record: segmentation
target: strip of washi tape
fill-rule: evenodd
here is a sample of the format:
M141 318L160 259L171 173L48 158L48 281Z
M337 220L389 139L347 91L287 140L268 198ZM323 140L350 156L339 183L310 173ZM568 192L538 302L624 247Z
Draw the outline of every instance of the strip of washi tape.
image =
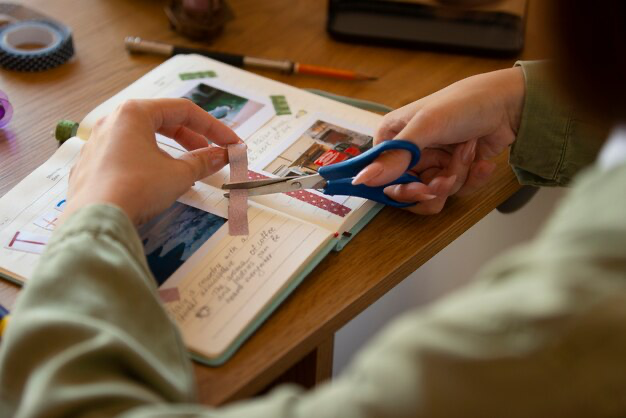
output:
M158 289L158 294L162 302L165 303L175 302L179 300L180 300L180 293L178 289L179 288L166 288L164 289Z
M287 101L284 95L271 95L270 97L274 108L277 115L291 115L292 113L289 106Z
M351 208L319 195L306 190L299 190L295 191L283 193L289 196L314 206L318 208L341 217L345 217L351 210ZM253 180L270 178L268 176L252 171L248 171L248 175L249 179Z
M79 127L78 123L68 120L62 120L57 123L55 130L55 137L61 144L72 137L76 136L77 131Z
M184 81L203 78L213 78L217 76L216 72L211 70L206 71L182 73L179 74L179 78Z
M234 236L249 235L248 217L247 214L248 205L247 201L248 197L248 190L231 190L230 193L228 213L229 235ZM245 144L234 144L228 146L228 152L230 168L230 182L246 181L248 178L248 169L247 148Z

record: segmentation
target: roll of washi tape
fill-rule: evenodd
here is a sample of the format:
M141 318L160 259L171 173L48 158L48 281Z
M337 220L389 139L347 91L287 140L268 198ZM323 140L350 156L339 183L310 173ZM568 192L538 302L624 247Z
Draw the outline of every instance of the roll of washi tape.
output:
M12 16L5 14L1 13L1 9L0 12L0 26L2 26L6 24L13 23L17 21L17 19Z
M6 126L10 121L12 117L13 113L13 109L9 101L8 96L4 92L0 91L0 128Z
M42 71L56 67L68 61L74 55L74 47L70 29L64 25L50 20L27 20L6 25L0 28L0 66L10 70L32 72Z
M76 135L79 125L78 123L68 120L62 120L58 122L55 131L55 137L61 144L70 138Z

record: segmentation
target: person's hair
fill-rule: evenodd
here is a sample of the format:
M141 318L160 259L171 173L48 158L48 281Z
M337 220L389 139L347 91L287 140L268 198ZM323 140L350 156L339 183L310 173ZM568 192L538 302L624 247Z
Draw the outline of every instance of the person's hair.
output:
M618 0L592 1L588 0L553 0L552 20L554 24L558 57L556 57L557 66L568 94L575 98L578 104L590 111L613 122L626 120L626 1Z

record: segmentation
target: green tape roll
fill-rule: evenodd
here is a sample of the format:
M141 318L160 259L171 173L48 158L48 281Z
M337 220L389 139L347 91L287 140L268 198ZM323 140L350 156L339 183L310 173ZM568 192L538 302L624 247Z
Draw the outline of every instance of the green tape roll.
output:
M63 143L70 138L76 135L79 125L80 124L69 120L62 120L58 122L55 131L55 136L56 140L62 144Z

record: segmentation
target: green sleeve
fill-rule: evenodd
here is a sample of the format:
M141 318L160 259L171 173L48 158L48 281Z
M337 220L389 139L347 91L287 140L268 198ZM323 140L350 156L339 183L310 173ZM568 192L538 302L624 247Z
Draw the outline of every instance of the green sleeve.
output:
M524 71L526 91L521 123L516 140L511 148L510 155L510 163L521 184L539 186L567 186L579 171L593 162L608 132L598 121L567 104L565 100L558 100L561 96L555 87L555 82L551 78L547 63L538 61L524 61L516 63Z
M1 416L93 416L113 416L136 406L155 403L193 401L195 392L190 364L178 333L156 297L155 283L147 266L140 241L131 222L121 210L110 206L92 206L77 212L55 233L34 274L21 293L0 346L0 411L14 411Z
M626 409L626 371L624 367L626 308L626 169L626 164L607 172L590 172L578 182L551 222L534 243L507 254L482 271L477 282L427 309L410 312L392 324L359 354L344 375L308 393L292 385L279 388L266 396L212 410L188 402L193 400L191 369L178 335L155 296L154 287L144 261L137 236L127 219L113 207L94 206L76 213L58 232L22 295L0 349L0 385L4 410L13 416L73 416L176 417L206 416L226 418L427 417L617 416Z

